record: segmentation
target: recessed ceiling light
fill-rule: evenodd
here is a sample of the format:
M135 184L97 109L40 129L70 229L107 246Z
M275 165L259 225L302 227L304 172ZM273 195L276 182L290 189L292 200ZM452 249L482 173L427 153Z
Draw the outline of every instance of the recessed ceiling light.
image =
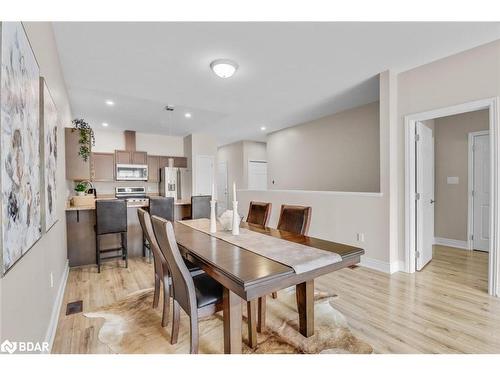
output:
M185 113L185 117L187 118L191 118L192 117L191 113Z
M108 127L109 124L105 122L103 122L102 125L104 127Z
M232 76L238 68L238 64L235 62L231 60L225 59L219 59L211 62L210 67L216 75L222 78L228 78Z
M261 126L260 129L261 131L265 131L267 129L266 126Z
M108 99L108 100L105 101L106 105L110 106L114 106L115 102L114 104L114 101Z

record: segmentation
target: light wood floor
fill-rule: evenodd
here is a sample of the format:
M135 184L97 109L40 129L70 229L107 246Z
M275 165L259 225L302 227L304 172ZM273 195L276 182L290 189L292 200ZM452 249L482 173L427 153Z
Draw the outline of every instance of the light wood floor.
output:
M335 301L335 307L344 314L354 334L372 345L377 353L500 353L500 300L487 295L487 279L488 253L470 252L435 245L433 260L420 272L414 274L398 273L390 275L365 268L345 269L317 279L315 284L318 289L334 291L339 297ZM70 271L57 332L53 348L53 353L106 353L110 351L98 339L98 331L102 322L85 318L82 314L65 316L66 303L80 299L84 301L84 311L89 311L118 300L137 290L152 287L153 266L138 258L130 260L128 269L122 268L113 263L107 263L101 274L97 274L95 267L76 268Z

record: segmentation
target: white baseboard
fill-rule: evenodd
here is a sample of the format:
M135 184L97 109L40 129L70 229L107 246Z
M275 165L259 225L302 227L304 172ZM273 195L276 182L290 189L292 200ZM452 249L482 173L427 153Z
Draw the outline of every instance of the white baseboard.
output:
M434 243L435 245L439 245L457 248L458 249L469 250L467 241L443 238L439 237L435 237L434 239Z
M371 258L368 258L364 256L361 256L361 260L360 265L369 268L382 272L390 274L403 270L403 262L399 261L392 262L390 263Z
M55 301L53 307L50 320L44 341L49 343L49 354L52 350L52 347L58 325L58 321L63 300L69 272L69 264L67 260L63 273L58 289Z

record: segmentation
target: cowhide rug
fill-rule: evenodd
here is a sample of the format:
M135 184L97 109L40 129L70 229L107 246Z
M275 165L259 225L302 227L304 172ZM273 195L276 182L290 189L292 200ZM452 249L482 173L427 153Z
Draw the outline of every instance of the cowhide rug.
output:
M296 311L295 294L293 290L279 292L278 299L267 298L266 331L258 334L258 344L256 349L251 349L246 345L248 336L245 316L242 325L243 353L372 353L372 347L354 336L349 329L345 317L332 306L335 296L324 292L315 291L315 334L307 339L298 332L298 315ZM189 353L189 317L182 311L178 344L170 345L170 334L171 324L164 328L161 327L161 308L152 309L153 289L135 292L124 299L104 307L97 311L85 313L86 318L103 318L104 322L98 334L99 340L116 353L128 354L139 353ZM218 313L199 322L200 334L199 353L223 353L223 329L222 314ZM245 314L246 308L242 307ZM159 306L163 306L161 300Z

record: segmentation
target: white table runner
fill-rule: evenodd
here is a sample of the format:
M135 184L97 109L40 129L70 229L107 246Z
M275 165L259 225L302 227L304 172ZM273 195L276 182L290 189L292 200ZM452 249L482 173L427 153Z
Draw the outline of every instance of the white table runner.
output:
M293 268L296 274L298 274L342 261L341 255L335 253L318 249L256 232L244 228L240 228L240 233L237 237L229 231L223 231L218 222L217 233L210 233L210 219L197 219L193 220L178 221L180 223L205 233L222 240Z

